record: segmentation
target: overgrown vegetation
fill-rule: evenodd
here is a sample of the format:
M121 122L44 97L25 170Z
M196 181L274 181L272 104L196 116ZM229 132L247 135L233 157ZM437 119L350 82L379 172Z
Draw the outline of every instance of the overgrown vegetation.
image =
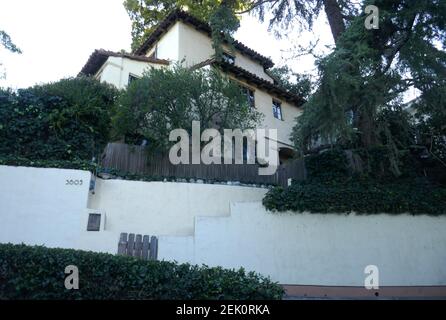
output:
M6 244L0 244L0 299L78 299L92 299L96 300L109 299L181 299L185 300L202 299L214 300L219 299L254 300L273 299L281 299L283 295L283 288L260 275L242 270L229 270L218 267L213 268L159 261L144 261L129 257L115 256L108 254L88 252L68 249L51 249L43 247ZM79 271L79 290L67 290L64 285L66 276L65 268L70 265L77 266Z
M250 12L261 21L269 18L269 29L279 36L304 30L313 30L314 23L321 13L325 13L335 44L330 52L316 57L318 74L313 91L304 108L303 115L298 118L292 137L298 150L304 155L319 144L365 149L385 146L391 150L390 158L393 174L399 177L400 171L398 154L408 152L413 141L400 141L399 131L390 130L396 117L386 118L387 113L400 114L400 127L407 132L412 124L400 111L404 108L403 97L410 90L416 89L421 94L412 105L416 109L417 131L418 138L415 143L425 148L430 155L446 165L445 117L446 57L446 2L441 0L364 0L360 1L346 0L243 0L201 1L199 8L186 1L158 1L146 0L140 3L128 0L126 6L133 23L133 34L141 34L141 30L148 30L158 23L174 8L189 9L190 13L211 24L213 42L218 57L219 48L239 27L237 19ZM290 80L290 71L277 70L280 76L282 85L303 95L308 92L304 79L298 78L294 84L304 84L295 88ZM379 8L379 27L375 29L366 28L364 24L368 15L364 10L369 4ZM304 54L314 54L314 48L295 48L293 55L297 59Z
M0 165L17 166L47 168L72 169L89 171L95 173L99 168L97 164L90 161L84 160L75 159L69 160L49 160L41 159L31 160L27 158L20 157L14 156L0 156Z
M119 92L111 86L90 78L78 77L79 78L64 79L50 84L38 85L25 89L20 89L16 92L8 89L0 89L0 155L21 157L33 160L90 160L102 152L105 145L108 141L111 124L111 109Z

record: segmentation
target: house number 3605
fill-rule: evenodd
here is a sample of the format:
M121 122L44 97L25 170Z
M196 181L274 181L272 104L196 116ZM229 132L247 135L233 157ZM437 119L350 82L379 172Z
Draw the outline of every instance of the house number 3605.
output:
M66 181L66 185L81 185L83 184L83 180L80 179L80 180L67 179Z

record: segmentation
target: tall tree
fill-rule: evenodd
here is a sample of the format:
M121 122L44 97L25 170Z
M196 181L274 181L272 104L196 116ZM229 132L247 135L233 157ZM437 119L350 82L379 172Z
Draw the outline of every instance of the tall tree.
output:
M218 38L221 30L230 35L239 25L231 23L229 29L225 22L229 21L228 16L249 13L256 15L262 22L268 16L270 29L280 33L297 24L312 31L315 21L321 12L325 12L336 45L332 53L317 60L319 71L318 89L310 98L303 114L299 119L293 135L298 147L304 150L308 148L313 140L322 138L326 141L347 143L367 148L383 144L382 133L385 132L387 142L391 141L391 130L385 129L390 125L379 116L383 109L390 110L401 107L401 98L407 90L414 87L421 91L419 105L423 105L423 111L444 109L444 96L441 91L445 84L445 51L446 1L438 0L291 0L248 0L242 1L226 0L217 2L205 9L212 23L214 42L218 48ZM366 5L376 5L379 9L379 30L369 30L364 27L366 17L365 10Z
M22 52L12 41L11 37L4 31L2 30L0 30L0 45L2 46L11 52L21 54ZM0 72L0 79L5 76L3 73L3 76ZM0 66L2 66L2 64L0 61Z

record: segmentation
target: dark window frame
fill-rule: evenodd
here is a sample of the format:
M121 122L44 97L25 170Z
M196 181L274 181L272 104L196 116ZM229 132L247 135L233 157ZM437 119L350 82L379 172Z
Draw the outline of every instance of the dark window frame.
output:
M273 99L272 102L273 114L274 118L284 121L283 117L282 106L282 102L281 102L277 100Z
M244 85L240 85L242 90L243 94L246 95L248 103L251 108L255 108L256 107L255 102L255 90L249 87Z
M222 55L222 60L227 63L233 65L235 65L235 61L236 57L233 55L226 52L223 52Z
M89 213L87 227L87 231L100 231L101 219L101 214L95 213Z

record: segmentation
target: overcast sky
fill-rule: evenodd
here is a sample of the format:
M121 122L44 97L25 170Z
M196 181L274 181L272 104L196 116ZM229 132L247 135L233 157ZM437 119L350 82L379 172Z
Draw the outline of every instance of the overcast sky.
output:
M6 31L12 38L15 44L22 49L23 55L13 54L0 47L0 60L6 72L6 79L0 80L0 86L5 87L20 88L29 86L34 84L55 81L61 78L77 75L94 49L101 48L118 51L122 49L130 50L131 36L131 22L122 4L124 0L0 0L0 30ZM305 33L298 37L298 31L289 32L289 39L277 40L273 35L268 33L266 24L260 24L254 17L244 16L236 38L262 54L271 57L276 64L281 65L286 64L299 72L309 72L314 69L313 60L311 56L290 60L282 59L286 56L282 51L290 48L292 43L307 44L315 38L311 33ZM331 33L323 15L316 25L316 37L320 37L320 48L332 44Z

